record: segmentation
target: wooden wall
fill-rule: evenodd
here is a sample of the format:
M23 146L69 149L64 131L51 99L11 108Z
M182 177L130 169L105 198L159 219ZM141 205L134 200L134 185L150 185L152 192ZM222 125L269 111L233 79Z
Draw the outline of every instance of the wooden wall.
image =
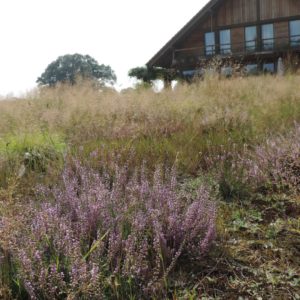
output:
M231 35L232 51L233 53L237 52L237 53L242 51L244 48L244 31L244 27L239 27L237 28L233 28L231 31Z
M283 47L289 44L289 22L285 21L286 22L280 22L274 23L274 27L275 43L275 47Z
M261 20L265 20L275 18L286 17L298 15L300 14L300 1L298 0L260 0L260 4Z
M217 26L225 26L238 24L245 23L255 22L259 19L264 20L275 18L286 17L300 15L300 0L234 0L224 0L220 7L218 8L217 13ZM260 16L257 15L258 9L257 4L259 3Z
M220 7L217 12L217 26L226 26L230 25L243 23L254 22L257 20L257 0L225 0L224 3Z
M203 30L199 30L199 29L198 25L195 29L190 32L190 33L177 47L181 48L185 48L200 47L204 46L204 36L205 32Z
M260 20L261 22L276 18L294 16L300 15L300 0L224 0L219 7L215 8L211 15L208 11L206 16L199 21L182 39L175 44L175 49L190 48L204 48L204 38L205 32L216 31L221 28L233 25L231 31L231 40L233 47L232 51L238 51L241 46L238 43L244 42L244 28L246 23L254 24ZM274 23L275 38L287 37L289 34L288 21L283 22ZM288 39L285 40L281 40L281 43L288 43ZM260 11L260 17L256 16L258 11ZM235 26L241 23L241 27ZM260 3L259 9L256 5Z

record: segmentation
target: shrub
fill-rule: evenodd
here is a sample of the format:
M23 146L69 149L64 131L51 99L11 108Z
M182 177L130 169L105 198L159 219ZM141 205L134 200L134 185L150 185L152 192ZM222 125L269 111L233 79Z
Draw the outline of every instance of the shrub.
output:
M62 176L63 187L51 189L41 188L39 193L44 199L39 206L33 202L28 207L30 219L17 240L15 250L19 263L19 274L25 288L32 299L95 298L109 297L125 299L133 295L138 298L157 294L166 283L168 276L176 267L178 260L190 261L203 259L203 255L207 252L215 237L216 204L211 198L209 190L205 186L200 187L196 199L188 200L179 191L174 170L165 173L158 167L152 180L147 179L145 170L141 168L131 175L125 167L116 167L113 180L110 176L100 175L76 162L73 167L67 166Z
M257 190L268 190L285 192L299 190L300 184L300 127L297 123L294 129L288 134L284 136L279 136L267 139L265 143L256 147L253 152L249 152L248 156L241 157L239 163L245 165L247 170L246 177L248 184L255 185Z
M206 165L215 168L220 193L224 199L241 198L247 197L254 192L266 193L271 192L292 192L299 191L300 181L300 126L296 124L293 130L285 136L281 135L270 137L262 144L252 147L245 145L243 150L238 150L234 147L230 149L223 149L219 155L207 157L206 161Z

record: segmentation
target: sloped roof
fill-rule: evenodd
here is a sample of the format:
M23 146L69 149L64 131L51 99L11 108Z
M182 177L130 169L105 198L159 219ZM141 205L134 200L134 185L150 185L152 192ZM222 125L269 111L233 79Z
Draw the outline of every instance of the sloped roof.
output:
M168 42L148 61L146 65L151 67L155 65L160 58L169 50L173 47L174 44L178 41L203 17L217 4L224 0L211 0L186 24L186 25Z

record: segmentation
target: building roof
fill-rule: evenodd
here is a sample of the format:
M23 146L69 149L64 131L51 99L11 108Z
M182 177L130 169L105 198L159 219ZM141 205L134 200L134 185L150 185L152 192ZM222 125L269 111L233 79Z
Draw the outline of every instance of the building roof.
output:
M169 51L172 50L173 45L183 37L199 20L203 17L217 4L224 0L211 0L185 25L173 38L172 38L148 61L146 65L150 67L155 66L161 57Z

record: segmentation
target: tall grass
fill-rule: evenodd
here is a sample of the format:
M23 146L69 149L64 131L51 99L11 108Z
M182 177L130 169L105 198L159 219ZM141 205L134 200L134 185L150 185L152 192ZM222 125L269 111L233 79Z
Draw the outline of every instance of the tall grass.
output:
M219 151L220 146L230 147L234 144L241 148L245 143L257 144L270 134L287 131L295 120L300 121L299 88L300 76L288 76L284 78L267 77L239 78L224 80L210 78L192 85L178 85L175 91L166 90L158 94L149 89L119 93L108 90L100 92L96 90L87 82L77 86L60 86L54 89L44 89L35 91L20 101L0 101L0 138L13 134L39 134L44 131L51 136L58 135L64 138L65 143L74 149L81 146L87 154L100 147L103 155L119 154L126 158L131 151L135 150L135 162L139 165L146 157L150 166L154 167L158 162L171 165L177 160L180 171L195 174L207 153Z

